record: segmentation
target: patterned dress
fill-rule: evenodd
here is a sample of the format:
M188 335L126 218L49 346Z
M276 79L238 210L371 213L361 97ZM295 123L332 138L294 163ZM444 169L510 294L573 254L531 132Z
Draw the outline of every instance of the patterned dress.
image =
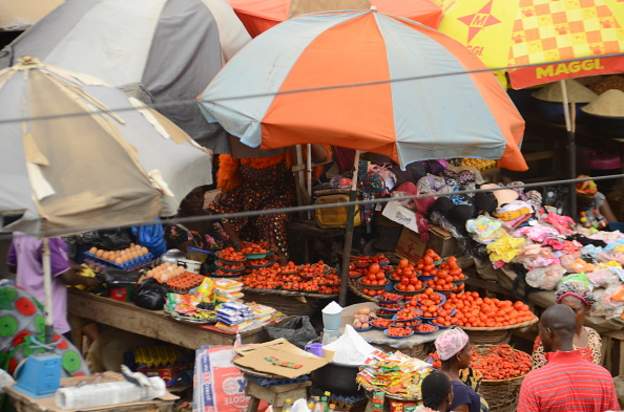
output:
M584 327L587 334L587 347L583 348L577 347L575 344L574 349L580 351L585 359L594 363L594 364L601 365L602 361L602 344L600 334L592 328L588 327ZM533 363L533 369L539 369L547 363L543 345L539 336L535 340L532 357Z
M40 302L23 290L18 288L10 280L1 280L0 285L0 367L12 375L20 363L30 355L44 353L46 350L40 346L38 342L45 342L45 319L44 310ZM56 353L61 356L62 377L83 376L89 374L86 364L77 349L61 335L56 335L52 338Z
M207 207L210 212L218 214L288 207L294 203L294 189L292 176L283 162L274 166L265 168L255 168L242 164L238 167L242 184L231 191L222 192L221 196ZM268 241L272 249L280 255L287 256L287 246L286 227L288 215L284 213L277 214L263 215L252 218L237 218L223 220L231 225L244 239L257 241L262 240Z

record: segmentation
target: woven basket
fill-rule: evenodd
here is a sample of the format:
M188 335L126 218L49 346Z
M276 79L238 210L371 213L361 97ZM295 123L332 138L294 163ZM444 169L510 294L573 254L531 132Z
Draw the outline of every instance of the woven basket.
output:
M491 411L504 412L515 412L521 384L525 375L522 376L503 380L492 381L483 379L479 386L479 392L487 402ZM472 348L480 353L486 351L495 345L476 345Z
M476 345L493 345L503 343L509 343L513 330L530 326L538 322L538 318L534 317L533 319L522 323L500 327L461 327L469 336L472 343Z
M387 345L373 345L376 347L385 352L391 353L397 351L399 351L408 356L419 359L426 359L428 355L431 351L431 343L422 343L424 344L415 345L411 347L407 348L402 348L398 349Z

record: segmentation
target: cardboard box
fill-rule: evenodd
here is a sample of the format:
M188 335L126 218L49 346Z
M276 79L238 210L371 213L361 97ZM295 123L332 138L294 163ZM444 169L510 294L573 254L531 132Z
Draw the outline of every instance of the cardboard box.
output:
M307 374L328 364L333 357L333 352L326 351L324 358L318 357L295 346L284 339L278 339L262 344L245 346L235 351L238 355L233 361L234 364L259 372L284 377L289 379L293 379ZM297 368L285 367L275 365L266 359L270 357L274 357L284 362L288 362L301 366Z
M420 239L420 235L404 227L399 239L395 251L396 254L411 261L416 261L424 254L427 248L427 243Z
M457 256L464 255L460 249L456 239L446 230L438 226L430 226L429 231L429 235L428 248L435 250L441 257Z
M437 226L430 226L429 231L429 238L427 242L422 241L419 234L412 231L406 228L403 229L395 250L396 254L412 261L416 261L424 254L427 249L433 249L442 257L447 257L453 255L458 256L463 254L459 248L457 241L449 232Z

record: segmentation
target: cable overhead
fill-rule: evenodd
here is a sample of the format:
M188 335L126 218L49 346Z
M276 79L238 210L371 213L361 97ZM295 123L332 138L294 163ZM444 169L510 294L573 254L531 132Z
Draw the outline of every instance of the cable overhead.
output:
M275 96L319 92L331 90L367 87L389 84L438 78L491 72L508 71L525 68L538 67L545 65L563 64L591 59L606 59L618 57L624 57L624 53L613 53L579 58L572 58L546 62L506 66L493 68L489 67L462 71L457 71L399 78L349 83L333 85L294 89L272 92L230 96L210 100L202 99L191 99L139 105L123 107L105 110L99 109L88 111L18 118L0 119L0 124L37 121L47 121L64 118L87 116L98 114L108 114L140 110L148 108L160 109L204 103L217 103L238 100L242 100Z
M275 214L289 214L319 209L326 209L353 206L360 206L378 204L383 204L393 201L400 201L421 199L433 197L447 197L457 195L464 195L496 191L510 189L517 189L517 186L503 185L499 187L490 189L479 189L465 190L448 193L434 193L418 195L408 195L385 198L381 198L312 205L308 205L240 212L220 214L202 215L183 217L162 218L159 222L169 225L210 221L215 221L225 219L252 217ZM592 180L598 181L624 178L624 173L612 175L556 180L534 183L523 184L522 189L528 189L549 186L567 185ZM137 221L121 226L117 225L93 227L70 228L66 231L78 234L78 233L117 228L123 228L140 225L146 225L153 224L155 221ZM0 235L0 239L10 239L11 235Z

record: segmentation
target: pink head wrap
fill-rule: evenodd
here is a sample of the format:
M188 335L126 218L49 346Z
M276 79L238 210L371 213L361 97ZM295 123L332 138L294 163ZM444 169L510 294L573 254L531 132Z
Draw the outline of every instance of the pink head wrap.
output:
M444 361L448 360L465 348L469 341L468 335L460 328L453 328L445 331L440 335L439 335L435 341L436 350L441 360Z

